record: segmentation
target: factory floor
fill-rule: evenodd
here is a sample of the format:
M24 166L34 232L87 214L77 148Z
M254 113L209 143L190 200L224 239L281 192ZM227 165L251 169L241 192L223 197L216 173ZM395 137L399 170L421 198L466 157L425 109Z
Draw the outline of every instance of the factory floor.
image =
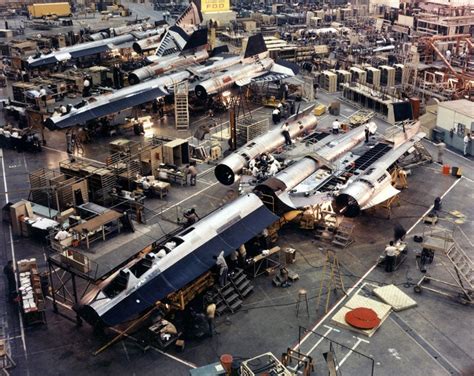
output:
M438 195L443 197L444 216L449 217L449 211L458 210L466 215L467 221L460 228L464 234L460 236L470 257L474 259L473 192L474 165L468 159L446 151L444 160L451 165L463 167L464 178L459 179L441 174L441 166L436 163L413 168L408 180L409 187L400 194L400 207L394 207L390 220L386 219L383 212L366 213L350 221L355 225L353 244L345 249L338 249L337 254L342 266L344 284L349 293L369 294L374 284L394 283L419 303L417 307L397 313L392 313L373 336L369 338L334 325L330 319L347 298L331 293L329 306L338 305L327 315L316 304L328 244L315 241L310 233L289 224L282 229L277 243L281 248L291 247L297 249L296 262L288 267L301 277L288 288L274 288L269 276L260 276L253 280L254 290L237 313L217 318L217 335L199 340L187 340L184 352L178 354L173 347L165 353L153 348L144 352L130 339L119 342L97 356L91 355L114 335L107 331L105 336L97 335L87 323L80 327L53 312L51 303L47 303L47 325L26 328L21 322L18 308L7 303L4 297L0 306L0 318L6 322L13 359L18 365L10 371L12 375L110 375L187 375L191 368L215 362L221 354L228 353L238 358L249 358L270 350L278 357L289 348L296 346L313 357L318 371L325 375L323 353L328 350L329 342L315 334L302 337L299 344L299 326L304 327L341 344L334 347L343 375L371 375L371 361L355 352L374 358L375 375L473 374L467 370L474 364L472 308L426 291L419 294L413 293L413 286L422 276L415 263L415 253L421 247L412 241L414 235L423 233L422 218ZM28 197L28 172L42 167L57 168L58 161L66 158L63 134L50 134L47 148L40 154L23 154L3 149L0 172L6 193L0 195L0 204ZM146 205L157 212L164 204L169 222L180 214L182 210L192 207L202 216L226 202L237 187L224 187L216 182L211 165L198 165L200 172L197 187L174 186L166 200L152 199ZM3 266L8 259L37 258L41 269L45 269L45 247L31 240L12 236L8 225L2 222L0 236L0 261ZM395 223L401 223L408 231L409 249L407 259L397 272L388 274L374 265L391 237ZM105 138L85 147L85 158L103 161L111 138ZM306 289L309 297L309 316L304 309L296 316L296 302L299 289ZM427 267L432 276L447 275L442 264L447 264L442 255L436 255L433 264ZM254 108L255 119L269 117L272 109ZM342 103L340 118L348 117L357 109ZM319 128L329 127L335 117L326 114L321 117ZM334 96L319 92L318 101L327 104L334 100ZM389 127L385 122L376 119L380 133ZM5 292L5 280L1 279L0 289Z

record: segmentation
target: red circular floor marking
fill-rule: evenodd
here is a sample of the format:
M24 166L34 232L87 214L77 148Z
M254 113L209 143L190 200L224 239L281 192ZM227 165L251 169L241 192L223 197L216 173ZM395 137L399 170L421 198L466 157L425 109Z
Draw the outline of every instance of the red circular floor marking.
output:
M380 320L377 315L376 312L369 308L359 307L361 308L356 308L346 313L345 318L346 322L350 325L356 328L361 329L371 329L375 328L380 324Z

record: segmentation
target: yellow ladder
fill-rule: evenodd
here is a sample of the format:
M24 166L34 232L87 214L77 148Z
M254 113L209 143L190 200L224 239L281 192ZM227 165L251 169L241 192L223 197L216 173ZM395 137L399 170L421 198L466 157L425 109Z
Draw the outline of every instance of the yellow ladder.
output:
M342 278L340 271L340 265L335 252L332 250L327 250L326 255L326 260L325 264L323 268L323 276L320 285L317 302L317 309L319 310L320 305L322 301L324 287L326 287L325 313L328 312L331 293L332 289L336 294L337 290L342 291L346 295L347 295Z

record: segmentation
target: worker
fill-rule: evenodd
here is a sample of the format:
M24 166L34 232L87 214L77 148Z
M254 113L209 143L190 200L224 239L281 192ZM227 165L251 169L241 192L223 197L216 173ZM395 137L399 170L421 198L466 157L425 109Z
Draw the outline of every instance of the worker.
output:
M142 186L144 194L148 197L150 195L151 191L151 186L150 182L148 178L146 178L146 179L142 181Z
M223 287L227 284L228 266L224 256L224 251L221 251L218 256L213 256L214 259L216 259L216 264L219 270L219 284L222 288Z
M186 174L190 176L190 180L189 182L191 186L195 186L196 184L197 176L198 172L196 168L196 162L194 161L187 165L186 170L187 168Z
M239 254L239 263L241 267L245 266L246 260L247 251L246 250L245 244L242 244L239 248L238 252Z
M289 126L288 122L285 122L282 126L281 128L282 132L281 132L282 134L285 138L285 144L289 146L290 145L292 145L292 142L291 137L289 131Z
M230 268L231 274L233 273L234 269L236 269L238 266L238 261L239 253L237 249L230 254Z
M385 255L386 253L385 260L385 271L388 272L393 272L394 270L397 251L397 249L394 245L394 241L390 241L389 245L385 248Z
M442 201L440 197L436 197L434 201L433 207L433 211L437 212L442 210Z
M451 52L448 48L446 51L446 60L449 62L451 58Z
M47 93L43 86L40 86L39 95L40 99L42 100L45 107L47 106Z
M55 240L60 241L65 240L68 236L69 238L69 232L63 229L59 230L61 231L58 231L54 238Z
M277 108L275 108L272 113L272 119L274 124L276 124L280 122L281 118L281 113L279 109Z
M16 296L16 281L15 274L13 266L13 263L10 259L5 266L3 270L4 273L6 277L8 285L8 298L9 302L13 302Z
M74 162L73 151L74 146L73 145L73 135L71 130L69 128L66 132L66 141L67 153L71 162Z
M83 82L83 97L86 98L90 96L90 87L91 83L89 79L88 80L87 76Z
M209 336L212 337L214 333L215 334L219 334L215 331L215 322L216 305L214 302L210 302L207 306L206 309L206 313L208 324L209 332Z
M367 123L364 125L365 139L365 143L368 143L369 141L370 134L369 123Z
M332 124L332 130L333 134L338 134L341 127L341 125L337 118L336 119Z
M189 209L191 210L186 211L183 215L186 219L187 220L186 225L186 227L190 226L197 222L200 219L196 212L194 208Z
M437 162L441 164L443 164L443 158L444 152L446 145L445 143L441 142L436 145L437 147Z
M468 154L468 147L471 140L471 137L470 133L467 133L464 138L463 140L464 144L464 156L467 156Z
M404 227L399 223L397 223L394 227L394 242L403 241L405 237L406 233L406 231Z

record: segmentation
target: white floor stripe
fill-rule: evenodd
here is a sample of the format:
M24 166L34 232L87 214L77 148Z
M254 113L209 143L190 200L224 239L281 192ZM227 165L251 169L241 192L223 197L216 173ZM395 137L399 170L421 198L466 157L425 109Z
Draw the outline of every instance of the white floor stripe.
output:
M334 306L319 320L303 338L300 342L293 347L293 351L297 349L310 337L312 331L314 332L341 304L346 298L344 295L340 300L336 302ZM350 295L367 277L377 266L376 262L352 287L347 290L347 295ZM419 224L426 214L427 215L433 208L433 204L415 223L407 232L407 235ZM441 197L442 199L458 184L461 179L457 179L443 194Z
M19 323L21 334L23 350L24 350L25 360L29 359L28 358L27 351L25 334L23 322L21 312L19 306L18 308ZM0 148L0 155L2 167L3 181L5 194L5 198L6 202L9 202L8 187L7 188L6 173L4 159L3 149ZM9 225L9 237L11 252L11 261L12 259L14 269L16 270L16 258L14 245L11 225ZM18 291L18 277L16 272L15 274L15 283ZM29 370L27 366L26 369L28 376L29 374Z

